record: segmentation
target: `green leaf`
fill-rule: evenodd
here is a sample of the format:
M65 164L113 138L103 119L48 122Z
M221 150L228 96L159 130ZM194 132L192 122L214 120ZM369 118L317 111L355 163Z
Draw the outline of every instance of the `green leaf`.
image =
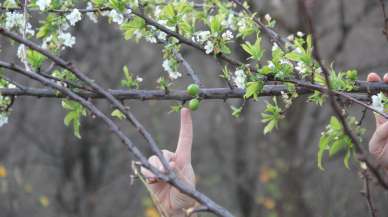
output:
M77 113L75 112L71 112L67 113L67 114L64 119L64 124L67 126L69 126L72 120L77 117Z
M233 106L231 106L231 108L233 112L232 111L232 116L236 117L236 118L240 117L243 107L241 106L237 108Z
M169 113L174 112L179 112L182 108L183 107L182 104L174 104L176 105L172 105L170 108L170 109Z
M139 17L135 16L128 22L123 23L120 28L124 33L124 37L126 40L131 39L134 35L136 31L138 31L142 32L145 27L145 20Z
M259 81L256 81L252 82L248 82L247 84L246 91L244 95L244 99L247 99L253 96L254 99L257 100L258 94L259 93L261 93L263 87L263 83Z
M47 57L43 55L37 51L29 49L28 49L26 53L27 57L27 60L32 67L35 70L39 68L47 58Z
M123 13L126 7L125 6L125 1L121 0L109 0L109 5L110 3L111 7L122 13Z
M112 118L113 117L115 117L121 120L125 119L125 116L120 110L116 109L111 113Z
M251 56L250 58L257 61L260 61L264 54L264 49L262 49L261 44L261 38L258 36L257 36L255 44L252 45L250 42L245 42L245 43L241 45L244 51L246 51Z
M330 119L330 127L335 130L342 130L342 126L341 124L336 117L332 116Z
M345 144L343 140L338 140L334 142L331 146L329 151L329 155L330 157L334 155L345 148L346 146L346 142Z
M210 29L212 33L221 33L222 31L221 19L220 16L212 16L210 19Z
M273 97L273 103L267 103L266 109L264 111L261 115L262 117L262 122L267 124L264 129L264 134L266 134L270 132L275 128L277 128L278 124L278 123L283 117L281 108L277 105L277 102L276 97Z
M273 128L277 127L277 122L275 120L271 120L271 122L270 120L264 129L264 134L266 134L272 131L273 129Z
M294 52L290 52L285 55L287 59L291 60L292 61L296 61L296 62L301 60L301 57L302 55L298 53Z
M350 158L352 154L352 151L350 150L349 149L346 153L345 157L344 158L344 164L347 169L351 168L349 166Z
M323 163L322 164L323 160L323 156L324 152L323 150L319 150L317 156L317 160L318 168L322 170L324 170Z
M86 110L82 105L75 101L67 100L63 100L62 103L63 108L66 108L64 109L69 110L64 119L64 124L69 127L72 122L73 127L73 131L75 136L80 139L81 138L80 131L80 119L82 116L86 116Z

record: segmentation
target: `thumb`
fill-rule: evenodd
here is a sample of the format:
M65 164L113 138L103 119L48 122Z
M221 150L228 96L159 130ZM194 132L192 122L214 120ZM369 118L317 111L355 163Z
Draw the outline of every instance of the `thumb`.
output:
M192 145L193 135L192 120L190 110L186 108L182 108L181 111L180 115L181 117L180 130L178 142L175 154L176 158L176 166L181 167L182 167L186 164L191 162L191 155Z

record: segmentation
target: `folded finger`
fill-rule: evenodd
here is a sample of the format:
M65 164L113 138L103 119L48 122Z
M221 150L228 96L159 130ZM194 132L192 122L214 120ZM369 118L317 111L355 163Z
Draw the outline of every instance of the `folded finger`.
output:
M388 73L386 73L383 78L384 83L388 83Z
M381 77L376 73L374 72L372 72L368 74L367 78L367 82L377 82L381 81Z

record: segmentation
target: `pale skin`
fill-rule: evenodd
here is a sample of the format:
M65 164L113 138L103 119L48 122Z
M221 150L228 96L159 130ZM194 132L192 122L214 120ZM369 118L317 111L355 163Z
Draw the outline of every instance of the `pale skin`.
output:
M195 175L191 163L191 155L193 136L192 120L190 110L183 108L180 113L181 119L180 133L176 150L173 152L166 150L162 150L162 153L169 163L170 167L174 170L178 177L189 185L195 188ZM145 169L142 169L142 174L147 178L147 187L149 188L159 210L164 217L182 217L186 216L186 211L196 205L195 201L167 183L157 180L153 173ZM381 166L388 169L388 121L379 115L375 115L376 123L376 129L369 143L369 151L378 161ZM158 157L154 155L149 158L150 164L162 171L165 171ZM381 77L376 73L370 73L367 78L367 82L378 82L382 81ZM388 84L388 74L384 74L383 81Z
M189 185L195 188L195 178L194 171L191 164L191 155L193 136L193 131L191 114L189 109L183 108L180 113L181 118L179 138L176 150L173 152L166 150L162 150L163 155L169 163L169 165L174 171L178 177ZM155 178L154 174L147 170L142 168L142 173L146 178L148 182L147 186L150 190L159 211L163 217L185 217L187 209L195 207L195 201L167 183L159 181ZM163 166L158 157L154 155L149 158L150 164L162 171L166 171Z

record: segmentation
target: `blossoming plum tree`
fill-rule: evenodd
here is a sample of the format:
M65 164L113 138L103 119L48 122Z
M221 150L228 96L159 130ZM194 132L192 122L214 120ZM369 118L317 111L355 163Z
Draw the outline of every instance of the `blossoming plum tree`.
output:
M360 169L370 171L383 188L388 189L388 183L384 181L378 166L364 150L360 138L364 131L361 127L362 120L358 120L346 110L351 105L357 105L387 118L384 111L388 104L388 99L382 92L388 90L388 85L377 83L370 84L358 80L356 70L336 71L334 66L323 63L320 57L311 16L308 16L312 30L310 34L299 32L284 38L273 30L277 22L268 14L251 13L248 3L235 0L204 0L199 3L187 0L48 0L7 0L0 2L0 35L18 44L17 55L19 62L11 63L0 60L0 66L3 70L0 76L0 126L6 125L12 105L17 96L55 97L62 99L62 106L67 113L63 120L66 126L72 126L75 136L81 139L80 125L84 116L94 115L102 119L112 131L129 149L137 160L134 167L140 166L149 169L161 180L167 182L199 202L201 207L192 209L187 212L209 211L221 216L234 216L203 194L180 181L174 174L153 138L121 100L129 99L150 100L174 100L183 102L172 106L172 110L177 111L189 100L188 107L195 110L200 106L200 100L215 99L241 98L246 101L258 101L260 96L274 96L261 114L262 122L265 123L264 134L272 132L278 126L294 99L303 94L309 94L307 102L322 106L327 100L334 109L334 115L322 133L317 160L319 168L323 169L322 160L325 152L332 156L341 151L345 151L344 163L347 168L352 158L360 162ZM141 90L141 84L144 79L128 71L127 66L123 66L121 89L106 90L82 72L74 65L60 57L62 52L73 47L77 41L72 29L83 19L89 19L95 23L105 19L121 30L124 38L136 42L143 40L149 43L162 45L163 58L160 62L167 76L161 75L157 81L159 90ZM218 59L223 67L220 76L228 85L224 88L210 88L204 86L195 70L184 58L180 52L183 46L190 47L212 58ZM117 119L126 120L136 127L163 164L165 173L150 165L144 155L118 127L116 123ZM46 87L38 88L27 87L8 77L8 73L17 73L39 82ZM184 74L179 70L182 65L194 81L186 90L176 90L171 88ZM104 113L87 98L102 98L112 104L113 109L109 115ZM234 59L233 55L235 46L241 47L248 57L244 63ZM231 107L232 115L238 117L244 107ZM266 50L263 43L267 39L272 45L272 49Z

